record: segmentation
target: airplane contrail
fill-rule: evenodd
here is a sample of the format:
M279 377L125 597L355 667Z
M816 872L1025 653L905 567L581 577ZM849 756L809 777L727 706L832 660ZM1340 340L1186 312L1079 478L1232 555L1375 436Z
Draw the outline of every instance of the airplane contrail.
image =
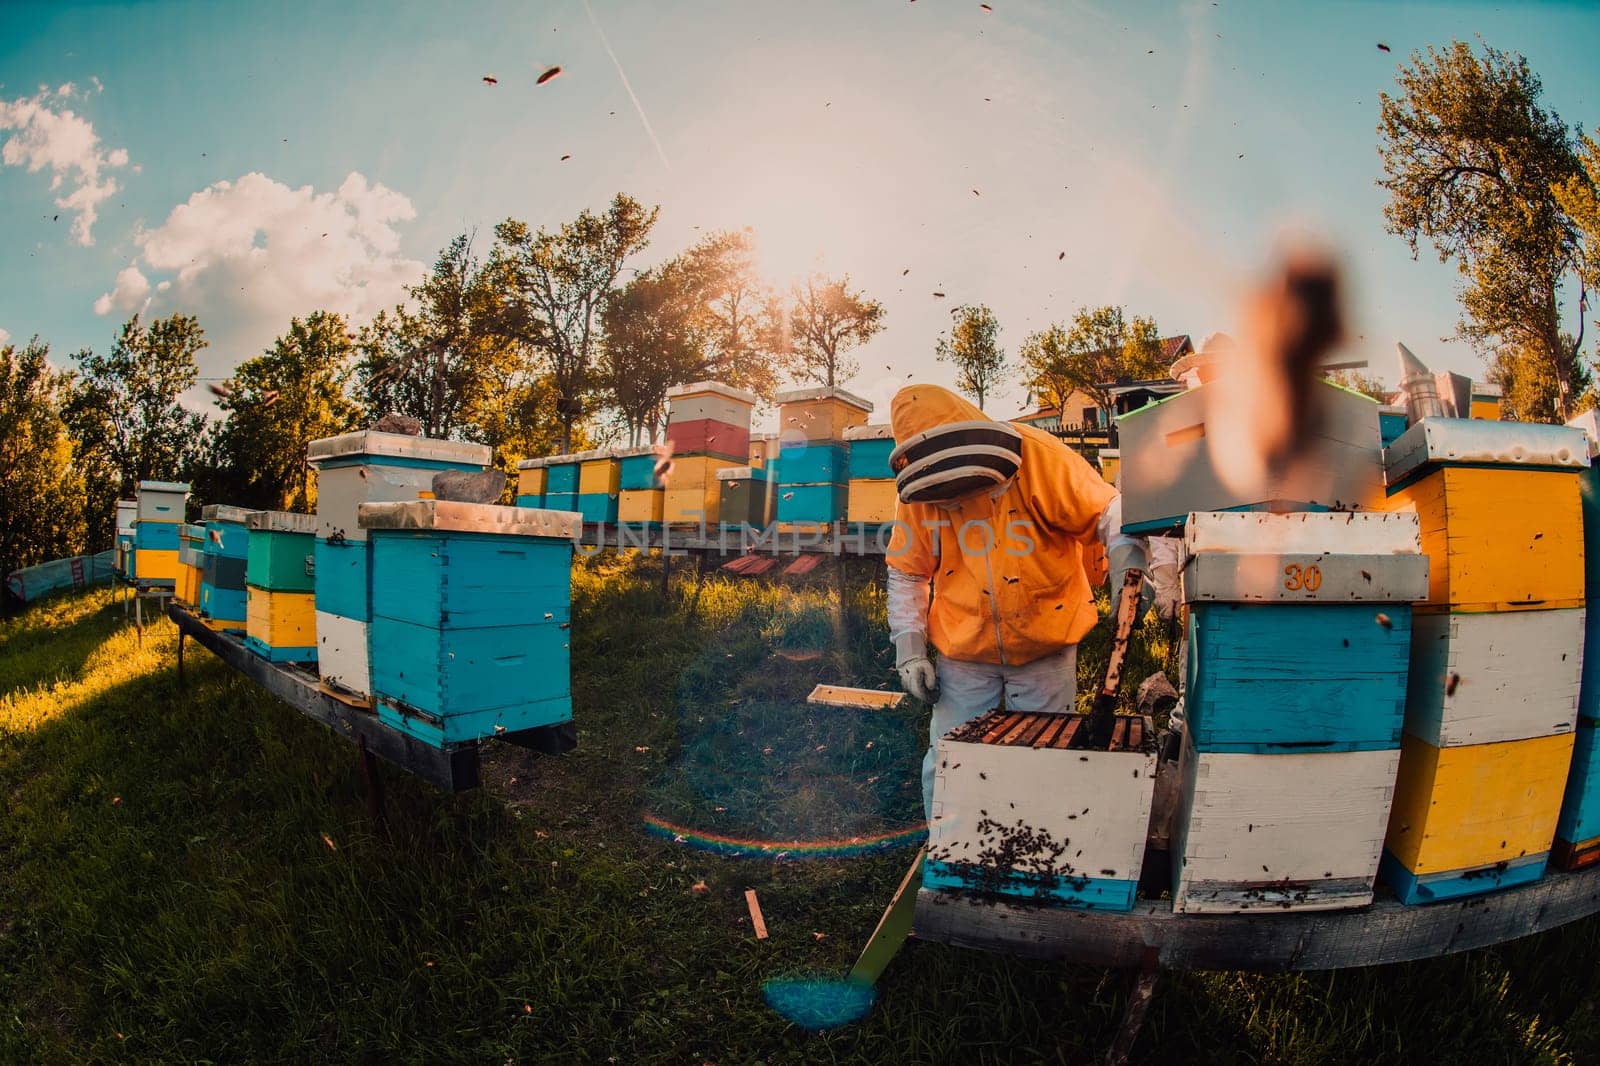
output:
M641 102L634 91L622 66L594 15L588 0L582 0L586 13L604 48L614 65L621 81L632 102L635 109L665 168L670 172L671 166L642 106Z

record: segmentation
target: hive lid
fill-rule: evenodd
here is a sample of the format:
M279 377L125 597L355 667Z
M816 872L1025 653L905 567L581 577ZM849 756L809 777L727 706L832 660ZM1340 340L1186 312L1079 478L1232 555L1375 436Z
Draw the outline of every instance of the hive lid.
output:
M657 456L659 449L659 445L642 445L638 446L616 449L612 453L617 459L634 458L645 456Z
M706 394L716 395L748 405L753 406L759 401L759 397L754 393L714 381L703 381L669 387L664 394L668 401Z
M189 483L183 483L148 480L138 482L138 491L143 492L147 491L165 493L187 493L192 489Z
M203 523L185 523L180 525L180 538L200 540L205 537L205 527Z
M615 448L597 448L570 454L568 458L574 461L581 462L612 459L616 458Z
M1485 464L1527 467L1581 468L1590 466L1589 450L1582 430L1566 426L1473 419L1429 418L1413 424L1384 451L1386 481L1391 487L1425 466L1443 464Z
M524 459L518 462L517 466L517 470L536 469L544 468L548 466L550 462L550 457L536 457Z
M252 509L222 504L212 504L202 507L202 519L207 523L215 521L245 524L250 516L259 512Z
M1600 411L1592 409L1569 420L1566 425L1583 431L1587 435L1589 446L1589 455L1593 458L1600 453Z
M892 426L887 424L868 424L859 426L847 427L842 434L845 441L894 439Z
M258 511L250 514L246 520L247 528L253 531L313 534L317 531L317 519L315 515L276 511Z
M550 456L546 458L546 466L550 467L561 466L576 465L582 460L575 454L560 454Z
M1420 522L1416 512L1296 512L1284 513L1215 511L1190 513L1185 526L1184 545L1187 556L1208 553L1257 554L1334 554L1365 555L1416 554L1421 551Z
M408 529L502 535L517 535L572 540L581 529L582 517L579 512L436 500L360 504L358 514L360 527L367 530L384 529Z
M774 399L780 406L784 404L809 402L832 399L869 413L875 408L872 402L836 387L821 386L791 390L778 393Z
M313 441L307 447L307 460L312 465L338 458L359 457L386 458L406 458L487 466L492 460L492 449L487 445L368 430L364 430Z

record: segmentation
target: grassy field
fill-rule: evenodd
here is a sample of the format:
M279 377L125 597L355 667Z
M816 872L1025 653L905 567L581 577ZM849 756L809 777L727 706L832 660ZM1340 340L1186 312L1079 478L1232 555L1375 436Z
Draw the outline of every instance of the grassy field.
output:
M0 1062L384 1061L696 1063L797 1062L1085 1062L1109 1043L1125 992L1121 976L911 943L885 975L876 1012L851 1029L808 1035L765 1010L759 988L769 976L847 970L910 856L905 849L846 859L726 857L647 831L646 815L696 833L736 839L865 839L905 828L921 815L915 777L926 716L809 713L797 700L818 679L889 686L893 680L880 588L865 569L852 574L841 611L824 568L797 586L685 577L663 604L648 566L606 558L578 567L572 632L579 749L555 759L497 746L481 792L450 798L387 768L388 824L368 821L351 748L196 651L186 690L177 687L173 628L163 620L138 639L103 591L54 599L0 625ZM1592 921L1498 948L1415 965L1312 975L1174 974L1164 978L1134 1057L1141 1062L1600 1062L1600 923ZM772 937L754 940L742 894L757 889ZM1086 679L1105 654L1100 634L1081 656ZM1157 641L1143 646L1137 678L1166 650Z

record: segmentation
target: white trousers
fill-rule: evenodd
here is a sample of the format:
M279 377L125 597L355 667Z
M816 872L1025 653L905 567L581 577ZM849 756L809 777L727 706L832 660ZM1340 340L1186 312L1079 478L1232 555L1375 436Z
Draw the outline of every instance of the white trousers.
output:
M1003 704L1009 712L1036 713L1065 713L1076 709L1076 645L1069 645L1060 651L1019 667L957 660L941 656L936 663L940 695L932 711L929 747L922 766L922 786L925 815L931 824L937 743L946 733Z

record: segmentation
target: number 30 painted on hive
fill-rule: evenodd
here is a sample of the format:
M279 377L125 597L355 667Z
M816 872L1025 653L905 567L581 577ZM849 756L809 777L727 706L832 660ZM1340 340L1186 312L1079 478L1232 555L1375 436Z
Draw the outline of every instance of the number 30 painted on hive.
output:
M1322 582L1322 577L1319 566L1311 565L1303 568L1296 564L1290 564L1283 569L1286 576L1284 588L1290 591L1298 591L1302 590L1314 592L1318 590Z

